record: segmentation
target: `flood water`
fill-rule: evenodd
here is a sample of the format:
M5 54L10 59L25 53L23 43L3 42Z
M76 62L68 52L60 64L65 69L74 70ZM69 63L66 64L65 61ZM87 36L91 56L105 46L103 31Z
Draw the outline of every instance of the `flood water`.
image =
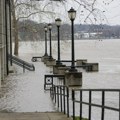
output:
M14 68L16 68L16 72L12 74L11 73L3 83L3 87L1 90L3 94L1 95L0 100L0 111L15 112L38 112L55 111L55 109L49 95L49 92L44 91L44 74L46 74L50 73L51 69L47 67L41 62L39 62L41 61L33 63L36 69L35 72L25 71L27 72L23 73L23 70L17 66ZM76 40L75 43L75 55L76 59L86 59L89 61L87 62L92 62L99 63L99 72L85 72L84 70L80 69L78 70L83 72L83 83L82 88L110 88L119 89L120 87L120 40ZM44 55L44 42L34 42L36 43L30 42L21 42L20 45L19 50L20 54L19 57L26 61L31 62L31 58L34 56L40 56ZM61 45L61 59L71 59L71 46L70 41L66 42L62 42ZM54 40L53 47L53 58L57 58L56 42ZM109 95L111 96L106 100L110 100L114 98L114 94ZM110 120L117 120L117 118L115 119L116 114L113 118L108 119ZM114 103L113 102L113 106L118 106L118 104ZM99 95L96 95L96 101L98 96Z

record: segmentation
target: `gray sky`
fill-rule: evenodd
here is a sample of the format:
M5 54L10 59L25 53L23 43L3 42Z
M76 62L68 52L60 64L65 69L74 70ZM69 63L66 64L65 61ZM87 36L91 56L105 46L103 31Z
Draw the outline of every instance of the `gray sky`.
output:
M63 23L70 23L70 21L68 17L67 11L72 7L77 11L77 16L75 20L75 23L82 24L103 24L116 25L120 25L120 0L97 0L96 4L95 5L95 9L97 9L95 13L94 12L94 17L92 14L87 20L86 17L88 16L89 12L84 9L83 6L79 6L79 5L73 2L71 1L73 0L68 0L68 1L65 6L63 5L56 5L56 3L53 3L51 7L51 5L45 8L48 10L54 11L58 13L57 15L53 15L52 17L47 15L46 17L36 18L34 19L42 22L54 22L55 18L60 17L62 19ZM94 0L89 0L89 2L92 1Z

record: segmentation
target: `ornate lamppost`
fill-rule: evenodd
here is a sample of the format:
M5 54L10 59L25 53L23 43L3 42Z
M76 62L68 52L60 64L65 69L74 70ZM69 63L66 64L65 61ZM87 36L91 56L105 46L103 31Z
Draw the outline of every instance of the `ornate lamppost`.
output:
M60 33L59 35L60 32L59 31L61 23L61 19L60 18L56 18L58 19L55 19L56 27L57 25L58 38L58 56L57 65L61 65L60 58Z
M50 54L49 59L52 59L52 47L51 38L51 34L52 24L49 23L48 25L49 33L50 45Z
M48 56L47 51L47 26L44 27L45 35L45 55L43 56Z
M70 71L72 72L76 72L78 70L76 69L75 68L75 57L74 44L74 22L76 15L76 11L72 8L68 11L68 15L71 21L71 41L72 39L71 44L71 56L72 62L71 63L71 67Z

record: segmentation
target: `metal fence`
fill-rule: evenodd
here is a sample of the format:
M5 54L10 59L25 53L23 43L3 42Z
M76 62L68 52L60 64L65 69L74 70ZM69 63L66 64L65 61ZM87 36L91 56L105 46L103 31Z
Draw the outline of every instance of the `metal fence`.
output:
M50 88L50 95L52 99L57 105L58 109L60 109L61 112L64 112L65 115L66 113L69 118L69 88L65 86L59 86L61 85L57 86L53 85L54 86Z
M106 110L110 110L113 114L113 112L117 113L118 116L116 116L117 118L117 120L120 120L120 89L72 89L72 91L70 91L68 87L67 86L57 85L53 85L50 89L50 94L52 99L56 104L59 110L62 112L66 113L69 118L69 113L73 118L73 120L76 120L76 116L77 116L77 120L83 120L83 118L87 118L84 120L93 120L93 111L92 113L93 109L95 114L97 110L98 107L100 110L96 116L96 119L103 120L108 120L110 119L106 119ZM118 98L117 101L117 106L113 106L113 107L110 105L115 101L112 101L112 99L108 98L107 99L107 94L110 93L113 95L111 97L116 94ZM94 93L96 94L98 98L97 99L97 103L94 103ZM87 108L84 112L88 114L84 116L83 111L83 109L85 104L87 107ZM87 92L87 98L83 99L84 97L84 93ZM109 101L106 100L111 100L110 104L105 104ZM112 117L111 120L115 120L113 115L113 119ZM109 112L109 116L111 117L112 116ZM70 109L71 111L72 109L72 113L70 113ZM72 104L69 103L73 102L72 103ZM95 107L95 109L92 108ZM76 113L79 112L79 114ZM71 92L71 94L69 93ZM99 94L100 92L100 96ZM115 95L114 97L116 97ZM71 98L73 99L70 99Z
M100 118L98 119L103 120L105 120L105 110L111 110L113 112L118 112L118 114L119 114L117 118L119 119L117 120L120 120L120 90L118 89L80 89L76 90L72 90L72 94L73 108L73 120L75 120L75 116L76 116L75 114L76 110L75 103L79 103L80 107L79 105L80 110L79 115L80 120L82 120L83 117L84 119L83 112L83 105L87 105L88 107L88 118L86 119L91 120L92 118L92 107L96 107L101 109L101 112L98 114L100 114ZM118 106L116 107L111 107L110 105L106 105L105 102L107 97L106 96L107 93L113 93L113 95L116 93L118 93ZM93 97L93 93L101 93L101 103L93 103L92 99ZM83 97L83 92L88 92L88 100L86 103L86 99L84 102ZM77 94L76 96L76 92L80 92ZM78 96L79 93L79 97ZM77 99L79 98L79 100Z

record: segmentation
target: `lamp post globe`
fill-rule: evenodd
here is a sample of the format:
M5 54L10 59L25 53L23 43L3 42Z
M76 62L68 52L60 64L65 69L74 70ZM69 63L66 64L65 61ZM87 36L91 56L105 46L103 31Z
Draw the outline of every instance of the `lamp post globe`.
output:
M45 33L46 32L47 32L48 29L46 25L44 28Z
M76 12L71 6L71 8L68 12L68 16L70 19L71 20L75 20L76 16Z
M62 22L60 18L59 18L55 19L55 21L56 25L60 27L61 23Z
M45 35L45 55L43 56L48 56L47 51L47 30L48 30L47 26L44 27Z
M52 59L52 47L51 38L51 34L52 24L50 22L48 25L49 33L50 45L50 54L49 59Z
M71 65L71 69L68 71L72 72L76 72L78 70L76 69L75 68L75 57L74 44L74 21L76 17L76 12L72 7L68 12L68 16L71 21L71 61L72 59Z
M55 19L55 22L57 27L58 39L58 59L56 64L59 65L63 64L60 62L60 32L59 31L61 23L62 22L60 18L56 18L58 19Z

